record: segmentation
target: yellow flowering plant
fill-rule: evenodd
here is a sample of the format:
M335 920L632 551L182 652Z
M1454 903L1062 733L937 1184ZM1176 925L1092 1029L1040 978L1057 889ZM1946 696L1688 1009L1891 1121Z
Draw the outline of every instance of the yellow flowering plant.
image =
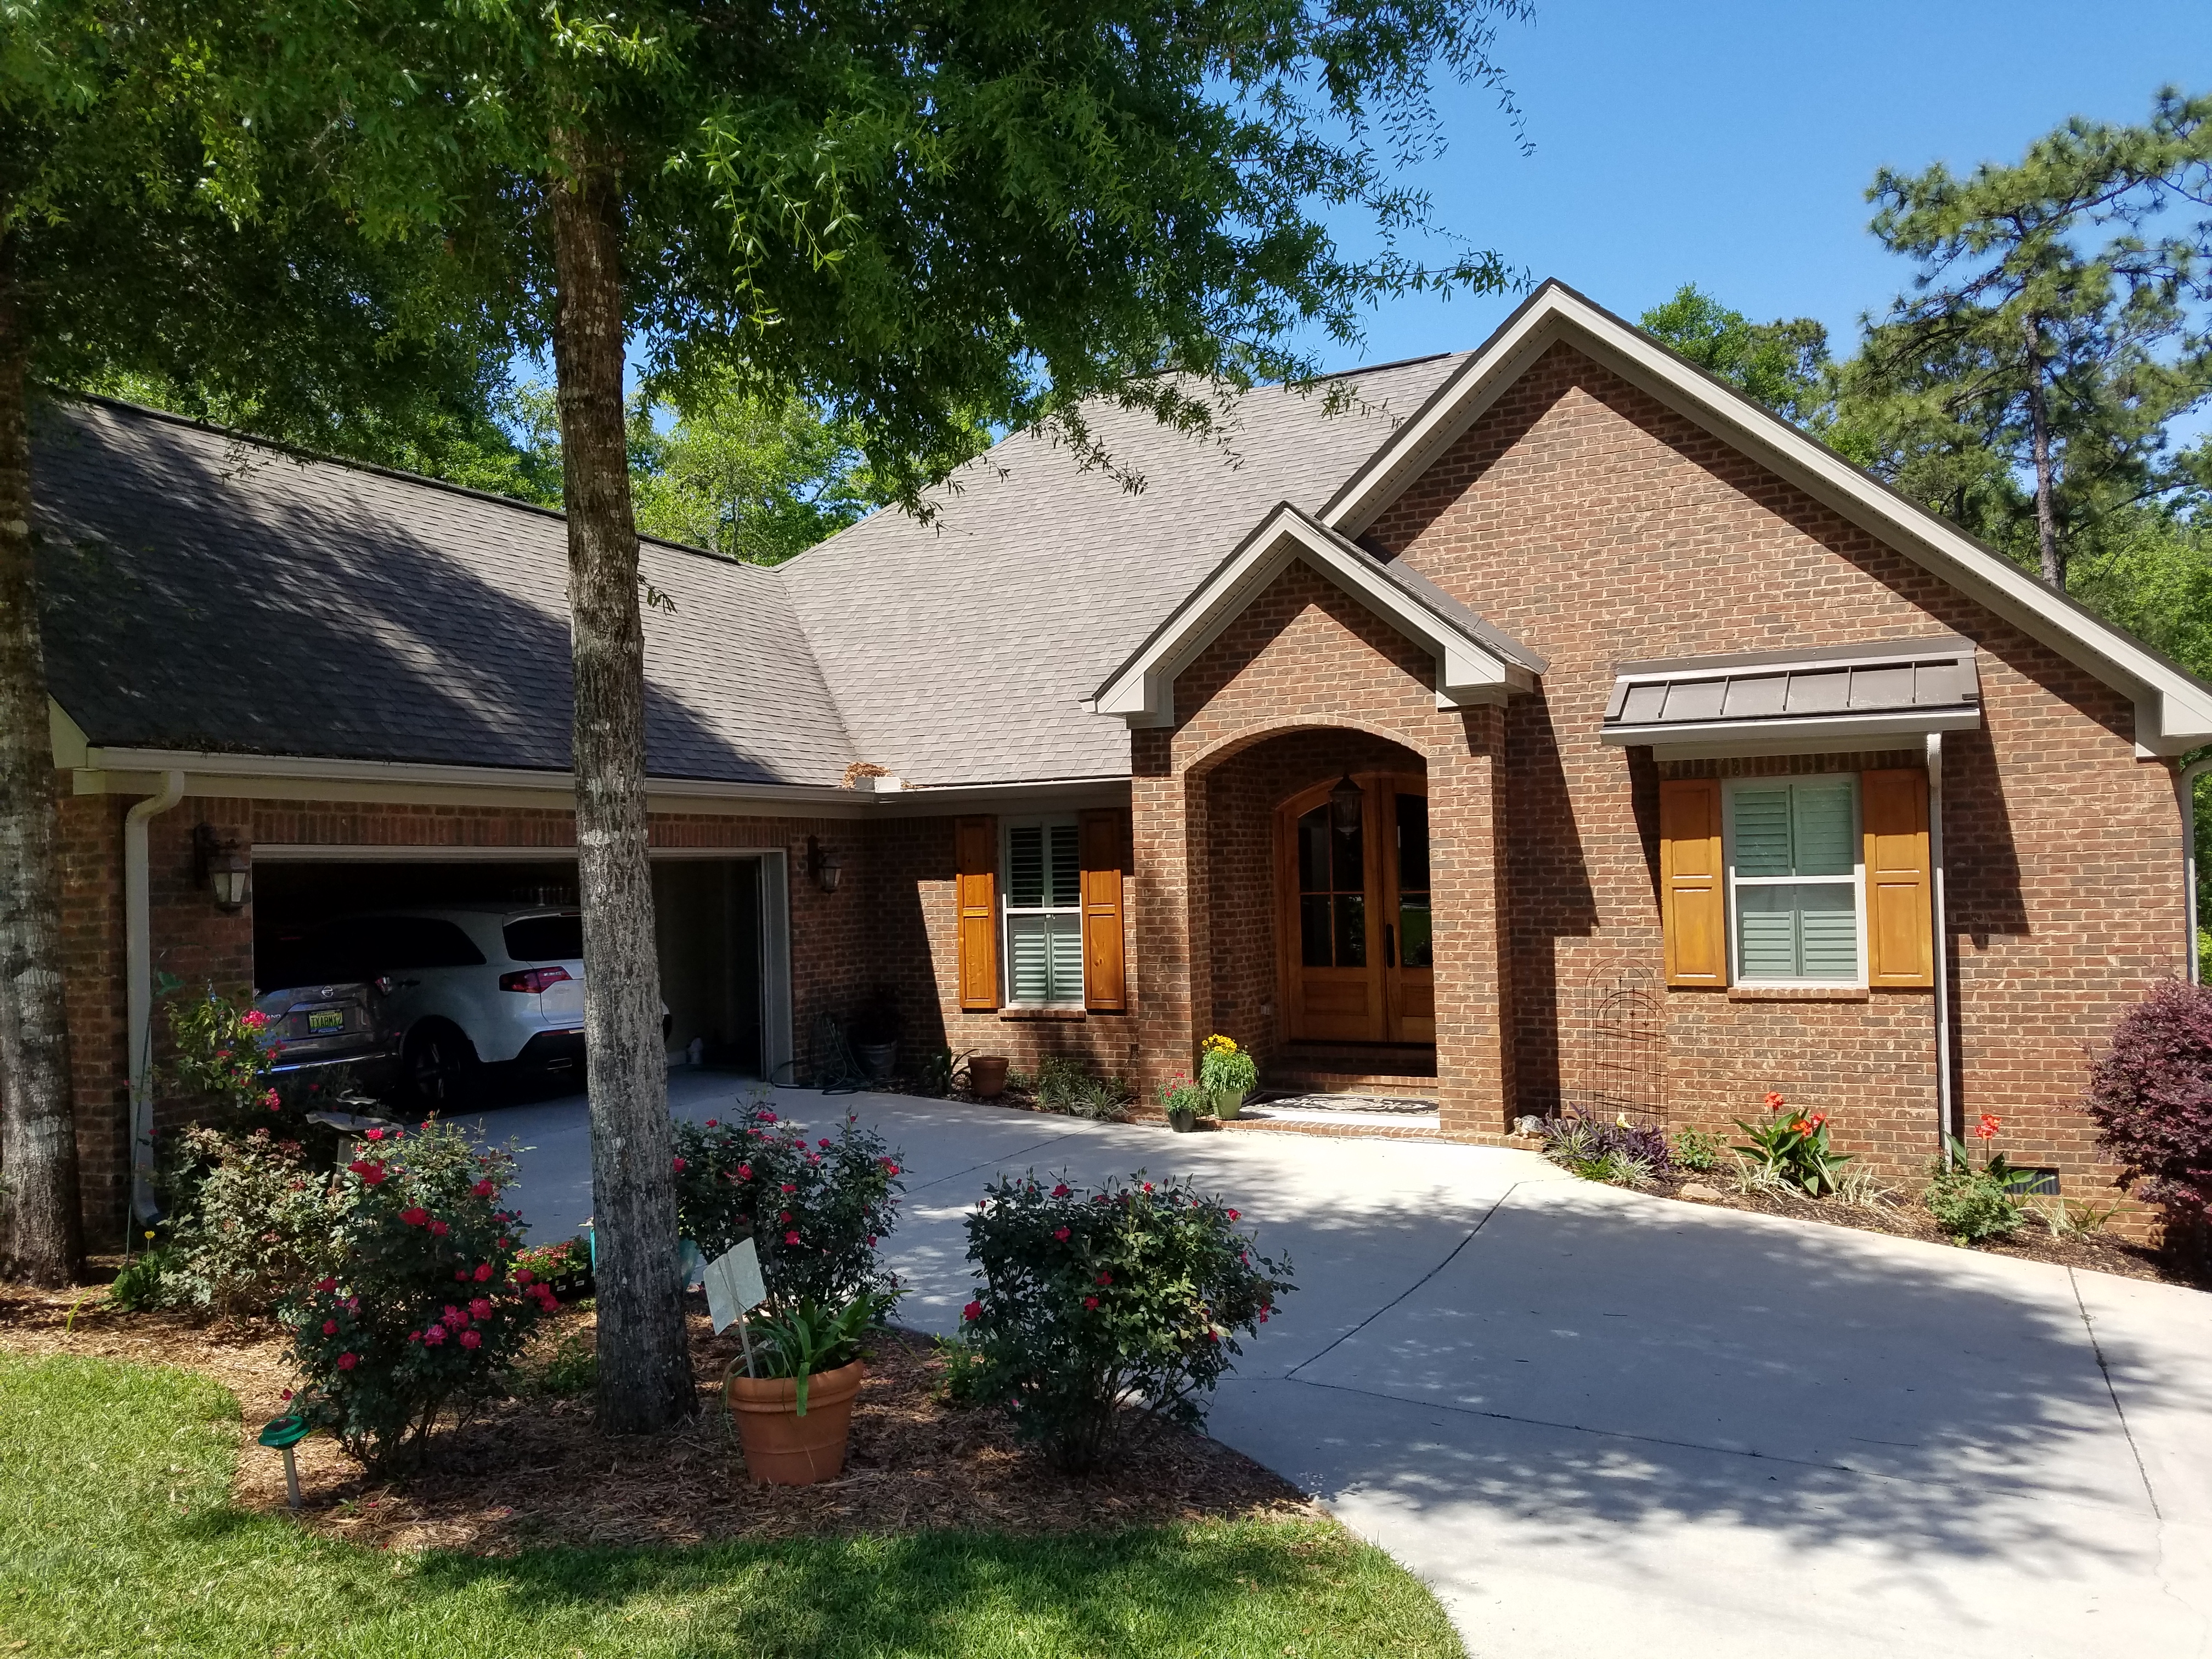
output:
M1239 1101L1258 1085L1258 1068L1251 1055L1230 1037L1218 1033L1209 1036L1202 1046L1200 1071L1200 1088L1208 1096L1227 1096Z

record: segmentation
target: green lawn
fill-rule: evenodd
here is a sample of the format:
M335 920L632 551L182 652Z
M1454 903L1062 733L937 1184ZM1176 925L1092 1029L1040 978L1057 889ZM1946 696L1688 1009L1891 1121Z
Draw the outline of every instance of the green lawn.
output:
M422 1659L659 1656L673 1659L933 1656L1151 1659L1158 1656L1463 1656L1444 1613L1422 1585L1381 1554L1326 1523L1208 1523L1063 1538L966 1534L625 1551L542 1550L506 1561L449 1554L388 1555L319 1539L280 1519L239 1512L226 1499L239 1440L236 1402L214 1382L185 1373L72 1357L31 1360L0 1353L0 1656L422 1656Z

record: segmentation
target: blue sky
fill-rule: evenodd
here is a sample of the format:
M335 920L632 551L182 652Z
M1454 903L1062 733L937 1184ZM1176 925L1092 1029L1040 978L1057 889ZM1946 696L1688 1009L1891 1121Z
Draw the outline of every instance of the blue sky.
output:
M1434 195L1436 222L1540 278L1553 275L1631 319L1689 280L1759 319L1808 314L1825 323L1840 354L1852 348L1859 314L1900 291L1911 270L1868 235L1864 189L1881 164L1915 172L1940 159L1957 168L2018 156L2030 142L2075 113L2121 123L2142 120L2159 85L2212 88L2212 3L2144 0L2062 4L2045 0L1863 0L1846 5L1741 0L1538 0L1532 21L1501 27L1495 52L1510 82L1534 151L1522 157L1490 92L1453 88L1444 97L1449 151L1414 175ZM1510 310L1519 296L1395 300L1372 318L1364 347L1322 352L1330 368L1474 346ZM1346 246L1364 241L1346 222Z

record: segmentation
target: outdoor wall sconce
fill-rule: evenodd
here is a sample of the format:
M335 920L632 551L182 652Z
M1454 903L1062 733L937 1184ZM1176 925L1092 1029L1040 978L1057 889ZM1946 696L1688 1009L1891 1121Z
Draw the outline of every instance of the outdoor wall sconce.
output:
M1348 836L1356 832L1360 827L1364 804L1364 792L1347 773L1330 793L1329 799L1334 825L1338 831Z
M224 913L235 913L242 908L250 896L250 861L234 840L220 838L210 826L200 823L192 832L195 886L211 889L216 906Z
M817 837L811 836L807 838L807 860L809 871L822 891L833 895L838 889L842 875L842 864L836 855L822 846Z

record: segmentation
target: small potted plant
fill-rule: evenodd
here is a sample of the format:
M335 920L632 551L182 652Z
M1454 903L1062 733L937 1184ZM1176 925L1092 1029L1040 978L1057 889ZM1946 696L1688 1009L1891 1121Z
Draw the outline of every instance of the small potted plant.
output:
M894 1076L902 1024L893 989L879 987L869 1000L861 1006L851 1021L850 1034L856 1055L871 1082L885 1083Z
M1002 1055L970 1054L967 1061L967 1072L970 1091L980 1100L997 1099L1003 1092L1006 1085L1010 1064L1009 1057Z
M895 1299L890 1295L864 1292L833 1311L810 1299L750 1322L754 1374L746 1375L733 1366L725 1383L726 1401L738 1430L748 1471L757 1480L776 1485L807 1485L834 1479L845 1465L854 1397L866 1373L865 1341Z
M1203 1096L1186 1074L1178 1073L1158 1085L1158 1094L1171 1129L1177 1133L1191 1133L1203 1103Z
M1231 1039L1217 1032L1205 1040L1200 1058L1200 1086L1217 1119L1233 1121L1239 1116L1243 1103L1259 1084L1255 1061Z

